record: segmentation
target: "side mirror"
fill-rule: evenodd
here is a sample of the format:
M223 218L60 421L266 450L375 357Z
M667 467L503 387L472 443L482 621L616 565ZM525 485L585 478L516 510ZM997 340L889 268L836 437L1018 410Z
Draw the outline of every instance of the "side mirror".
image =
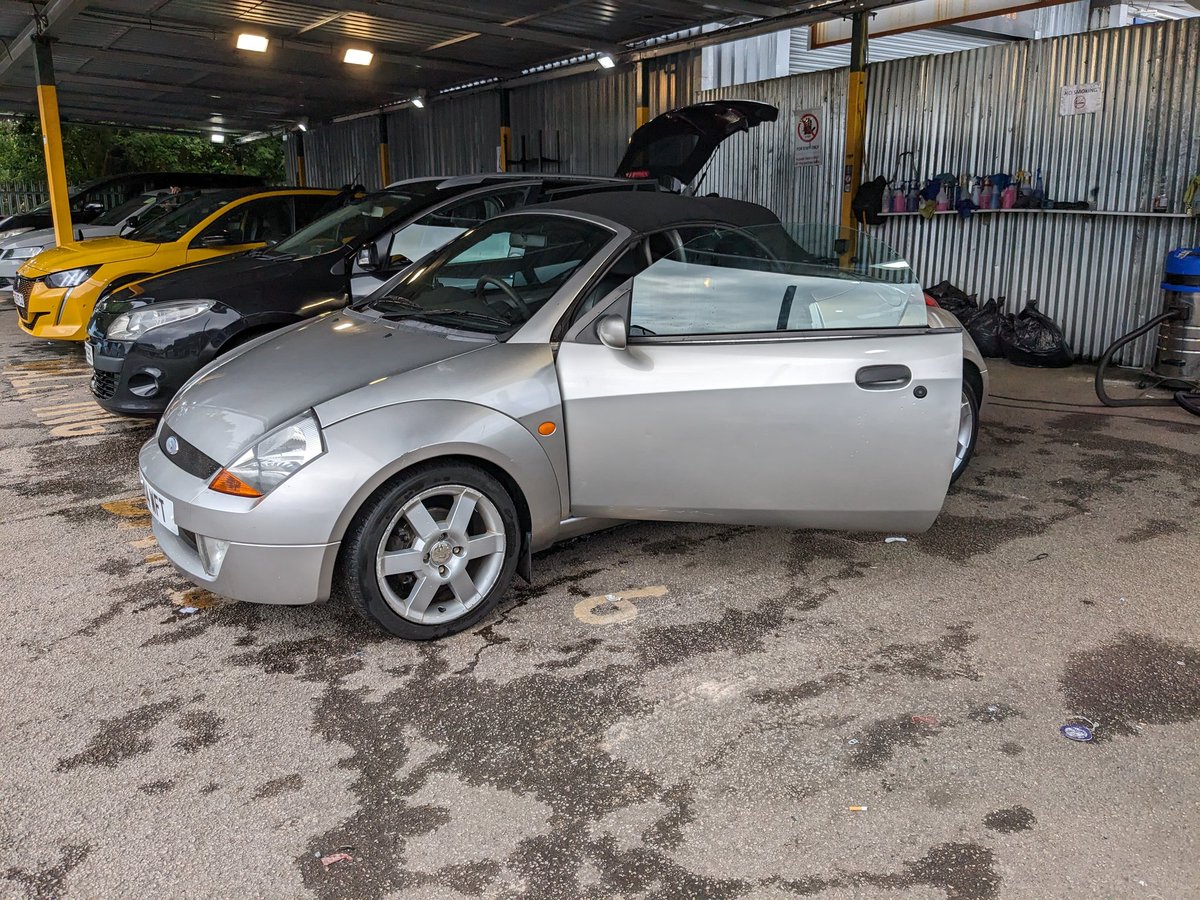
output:
M370 242L359 249L356 260L357 266L364 271L376 271L379 267L378 247L374 242Z
M618 314L608 314L599 319L596 326L596 333L602 344L614 350L625 350L628 342L628 327L626 321Z
M122 230L133 230L139 227L141 223L139 216L135 214L126 219Z
M231 235L224 233L214 233L199 237L195 243L201 247L210 248L229 246L239 242L234 240Z

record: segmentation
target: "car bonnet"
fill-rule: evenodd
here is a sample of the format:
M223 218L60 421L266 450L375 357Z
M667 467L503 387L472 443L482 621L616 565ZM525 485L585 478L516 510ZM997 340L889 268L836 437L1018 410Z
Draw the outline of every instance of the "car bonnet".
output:
M399 327L353 315L330 313L263 338L227 355L205 369L175 399L163 418L168 427L213 459L226 466L261 436L309 409L379 380L429 365L490 345L491 341L456 339L440 330Z
M33 259L27 266L33 274L47 274L75 268L139 259L151 256L159 249L161 245L129 240L118 237L101 237L82 242L72 242L44 251Z

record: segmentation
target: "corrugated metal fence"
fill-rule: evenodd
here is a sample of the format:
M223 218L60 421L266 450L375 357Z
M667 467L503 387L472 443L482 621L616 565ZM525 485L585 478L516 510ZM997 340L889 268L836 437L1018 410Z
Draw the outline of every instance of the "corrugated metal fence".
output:
M610 72L602 71L536 83L510 90L513 157L529 161L513 170L612 175L636 122L636 78L633 66L622 66ZM390 176L392 180L429 175L475 173L495 170L500 121L498 91L490 90L437 100L420 110L408 108L388 114ZM305 136L305 156L309 185L336 185L354 180L370 188L380 187L377 117L369 117L311 128ZM692 51L649 61L651 115L688 103L699 88L700 51ZM288 141L288 177L295 179L295 141Z
M1166 191L1173 211L1181 212L1184 184L1200 170L1200 75L1200 21L1195 19L1012 44L950 55L904 59L871 66L868 114L868 176L896 174L899 153L912 150L922 179L943 172L979 174L1043 169L1048 195L1062 200L1088 200L1108 214L1015 212L976 215L971 218L898 216L873 229L873 235L904 252L927 285L947 278L982 297L1005 296L1012 311L1031 298L1063 325L1077 351L1094 358L1114 338L1159 310L1162 257L1174 246L1197 244L1199 236L1195 218L1150 214L1155 193ZM771 102L782 110L778 123L757 129L749 140L732 141L716 158L704 189L763 203L789 221L836 221L845 114L846 71L837 69L704 93L701 97L739 96ZM792 164L797 109L821 109L825 116L822 166L797 168ZM1096 114L1062 117L1058 110L1061 86L1100 82L1105 92L1103 109ZM1137 365L1146 360L1146 341L1124 360Z

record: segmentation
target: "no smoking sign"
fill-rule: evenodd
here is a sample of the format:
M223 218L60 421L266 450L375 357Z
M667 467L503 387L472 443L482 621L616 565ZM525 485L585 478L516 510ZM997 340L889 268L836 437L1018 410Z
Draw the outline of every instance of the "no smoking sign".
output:
M795 110L796 122L795 130L797 142L795 149L794 161L796 166L813 166L820 165L822 161L822 113L817 110Z

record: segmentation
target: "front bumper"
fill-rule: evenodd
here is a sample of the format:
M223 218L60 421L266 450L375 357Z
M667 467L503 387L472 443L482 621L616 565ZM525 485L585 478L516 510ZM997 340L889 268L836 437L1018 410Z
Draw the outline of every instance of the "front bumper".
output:
M20 328L31 336L56 340L84 341L87 334L87 321L98 293L96 285L89 281L72 288L58 289L51 288L36 280L31 286L22 308L18 307Z
M135 416L160 416L179 389L201 366L195 359L174 359L146 356L135 342L98 340L91 334L87 340L92 350L93 375L90 386L97 403L106 410L119 414Z
M241 536L252 530L268 534L270 513L261 508L261 502L218 494L207 489L206 482L177 467L162 451L154 438L139 453L139 470L143 482L172 502L175 522L179 530L178 536L154 519L153 532L164 554L182 574L213 593L245 602L281 605L299 605L328 600L339 543L287 545L274 545L229 540L225 556L214 571L207 571L198 548L201 538L223 539L228 535ZM256 516L268 520L261 529L255 529L251 523Z

